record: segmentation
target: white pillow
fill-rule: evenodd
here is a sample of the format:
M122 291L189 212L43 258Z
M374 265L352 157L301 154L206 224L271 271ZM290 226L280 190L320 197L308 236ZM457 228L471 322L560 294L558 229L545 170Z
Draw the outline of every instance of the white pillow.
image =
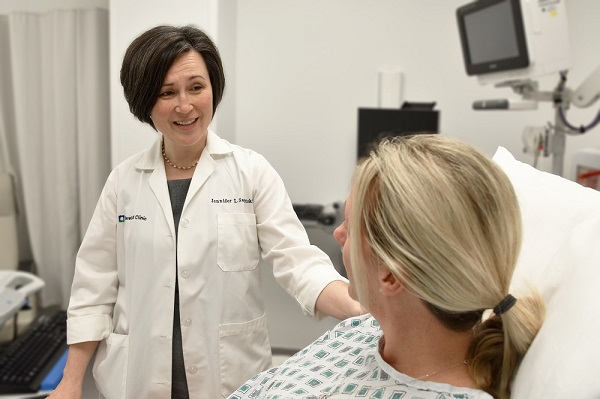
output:
M523 223L523 244L511 291L518 295L525 281L538 288L544 297L547 309L546 319L519 368L512 389L512 399L553 398L600 398L600 317L598 317L600 304L600 192L583 186L558 176L537 170L531 166L518 161L505 149L500 146L493 158L510 178L518 197L521 208Z

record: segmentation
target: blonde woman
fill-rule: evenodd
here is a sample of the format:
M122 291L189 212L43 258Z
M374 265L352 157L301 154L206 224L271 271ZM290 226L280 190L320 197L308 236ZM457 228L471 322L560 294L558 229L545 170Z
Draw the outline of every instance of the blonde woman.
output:
M539 295L532 293L522 296L508 291L521 243L521 217L515 193L507 177L493 161L471 146L449 137L424 134L385 141L356 169L351 192L346 203L345 220L333 233L343 248L343 256L350 282L349 291L371 314L346 320L279 367L258 375L239 388L230 398L329 398L366 397L415 399L463 398L510 398L510 384L518 364L543 322L544 306Z

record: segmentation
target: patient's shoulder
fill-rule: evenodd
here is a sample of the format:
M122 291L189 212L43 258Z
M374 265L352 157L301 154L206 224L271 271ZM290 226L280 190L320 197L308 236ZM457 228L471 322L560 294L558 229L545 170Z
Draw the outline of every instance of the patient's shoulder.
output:
M329 337L337 337L344 336L349 337L360 334L363 335L370 335L377 336L381 335L380 326L379 324L371 314L367 314L359 316L352 317L342 321L329 332Z
M371 314L368 313L363 315L351 317L340 322L335 328L347 328L354 329L352 328L380 330L379 324Z

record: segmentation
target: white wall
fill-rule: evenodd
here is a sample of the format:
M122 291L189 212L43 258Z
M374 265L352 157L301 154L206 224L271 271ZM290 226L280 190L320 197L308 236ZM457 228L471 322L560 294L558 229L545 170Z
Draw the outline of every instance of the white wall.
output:
M0 3L0 14L6 14L12 12L38 12L42 13L60 9L70 9L92 7L107 9L109 0L2 0Z
M237 29L237 46L236 141L264 154L284 178L293 201L324 203L345 198L355 160L358 107L377 106L377 70L382 69L401 69L404 73L404 99L411 101L436 101L441 114L441 132L460 137L492 154L499 145L506 147L519 159L530 162L532 157L522 154L521 133L526 125L544 125L555 118L551 104L542 103L537 111L509 112L498 111L476 112L470 108L473 100L516 96L510 90L479 86L476 80L465 75L455 19L455 9L469 0L373 0L368 2L361 0L246 0L238 2ZM600 63L597 40L600 35L600 0L569 0L567 4L571 31L573 62L569 83L575 87ZM577 148L600 145L600 127L584 136L567 138L566 164L570 163L570 156ZM573 123L586 124L591 121L600 103L592 109L574 110L567 115ZM552 90L558 78L540 79L541 89Z
M149 127L138 122L129 112L119 81L120 64L127 45L142 31L159 23L182 24L193 23L205 29L214 39L222 52L227 78L225 95L212 127L222 136L263 153L282 175L294 202L327 203L345 198L355 158L357 108L377 105L377 70L398 68L404 72L404 98L411 101L436 101L441 112L441 131L447 134L461 137L492 154L498 145L506 146L519 159L530 161L532 157L521 153L521 132L526 125L544 125L555 118L550 104L541 104L538 111L512 112L493 111L477 112L471 110L471 102L476 99L513 96L510 90L482 87L464 73L454 15L455 9L466 2L462 0L374 0L367 2L360 0L178 0L167 2L160 0L3 0L0 4L0 13L18 10L43 12L59 8L70 8L82 5L110 8L110 32L111 55L110 68L112 156L113 165L149 145L157 135ZM573 67L569 75L569 86L576 87L600 62L596 38L600 36L600 2L596 0L568 0L567 7L570 23ZM571 154L579 148L600 146L600 130L596 129L582 136L567 138L565 171L569 170ZM598 103L592 109L570 109L568 119L577 125L589 123L597 109ZM556 78L545 78L540 81L543 89L551 89L556 84Z
M554 111L550 103L541 103L537 111L472 111L472 100L507 97L518 98L509 90L483 86L465 75L455 20L455 9L469 0L372 0L368 2L360 0L179 0L172 2L157 0L110 0L111 20L111 111L113 165L149 145L157 136L149 127L138 122L130 113L123 97L118 75L125 48L137 34L158 23L184 24L193 23L205 29L220 47L224 62L227 82L224 98L211 127L221 136L262 153L282 175L294 202L327 203L345 198L355 160L358 107L373 107L377 105L377 71L383 69L402 70L404 75L403 98L409 101L436 101L441 114L441 132L465 139L492 155L498 146L504 146L522 161L532 162L531 155L522 153L522 131L527 125L542 126L554 121ZM600 37L600 2L596 0L567 0L572 48L572 65L568 85L574 89L600 62L600 56L594 38ZM565 173L569 172L571 155L580 148L600 146L600 132L598 128L580 137L568 137L565 159ZM577 125L589 123L597 111L598 103L592 108L581 110L572 108L568 114L569 121ZM555 76L539 79L542 90L551 90L557 82ZM539 166L551 171L551 159L544 159Z

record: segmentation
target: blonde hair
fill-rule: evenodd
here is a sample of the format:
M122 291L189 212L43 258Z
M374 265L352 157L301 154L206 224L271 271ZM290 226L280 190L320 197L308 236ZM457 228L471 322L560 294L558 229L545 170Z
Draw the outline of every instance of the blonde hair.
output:
M538 294L520 298L508 312L481 322L483 310L495 308L507 295L521 245L521 216L515 192L508 178L494 162L473 147L456 139L440 135L419 134L414 136L384 140L356 169L352 183L350 225L351 262L359 301L369 309L369 295L364 281L374 258L382 263L416 295L422 299L433 313L449 328L461 331L474 330L474 338L468 360L472 376L480 388L499 398L510 398L510 383L516 368L542 323L544 306Z

